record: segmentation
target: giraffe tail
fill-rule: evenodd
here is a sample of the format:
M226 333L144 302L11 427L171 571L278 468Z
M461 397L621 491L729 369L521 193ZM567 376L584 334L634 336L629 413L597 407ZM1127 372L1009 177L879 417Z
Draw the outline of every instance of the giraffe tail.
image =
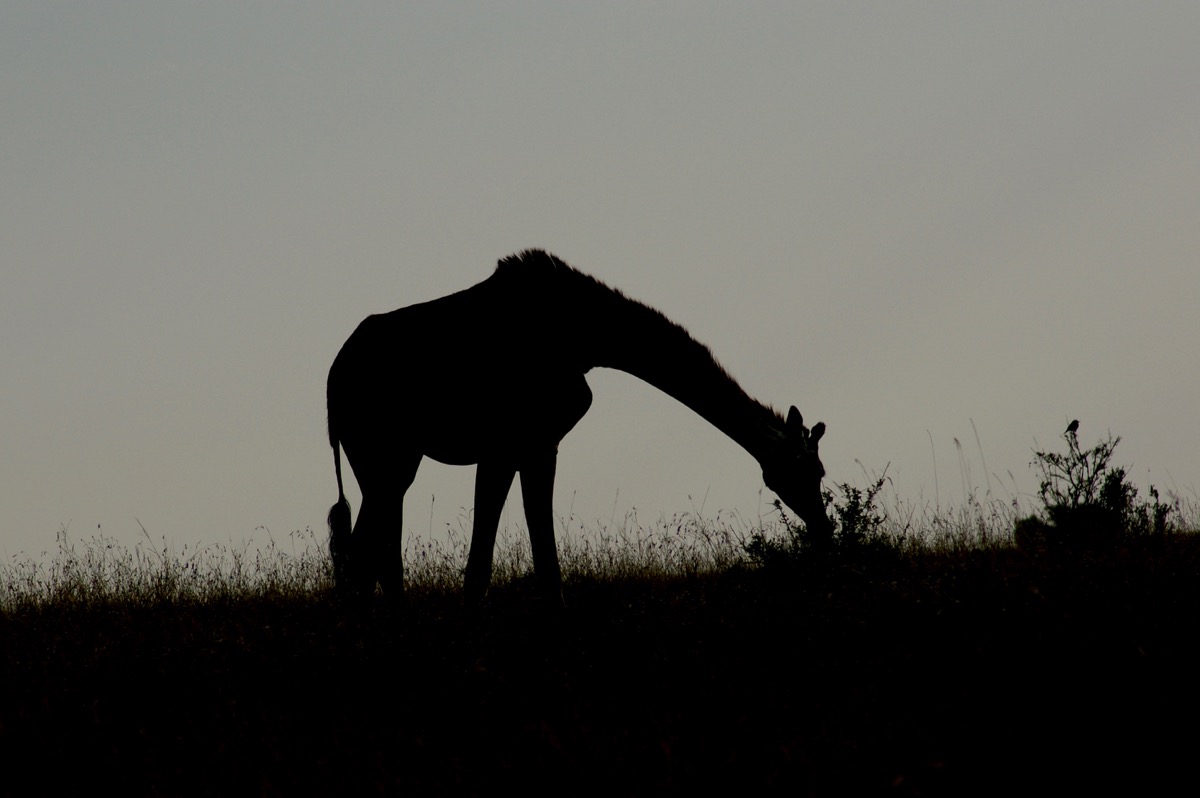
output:
M330 440L333 451L338 490L338 500L330 509L327 520L330 528L330 553L334 568L334 580L335 588L346 583L348 564L350 557L351 507L344 494L344 490L341 466L341 452L340 441L330 424Z

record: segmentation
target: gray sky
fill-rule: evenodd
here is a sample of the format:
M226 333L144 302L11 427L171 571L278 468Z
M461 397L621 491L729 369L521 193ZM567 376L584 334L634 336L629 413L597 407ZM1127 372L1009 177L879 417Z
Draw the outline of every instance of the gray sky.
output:
M831 480L862 483L888 465L901 501L960 505L966 488L1033 505L1032 447L1055 447L1068 420L1079 417L1083 443L1119 433L1117 456L1139 482L1197 495L1200 307L1200 3L926 3L53 3L6 1L0 14L0 427L3 431L1 554L47 550L64 524L76 540L97 532L133 543L145 529L180 546L320 530L336 492L324 425L324 377L337 350L363 316L450 293L486 278L499 256L540 246L668 314L708 345L754 397L829 424L822 450ZM594 527L635 508L643 521L702 508L757 519L771 500L750 457L684 407L625 374L593 371L594 408L561 447L556 511ZM426 461L405 506L410 530L442 530L470 508L473 471ZM964 480L954 439L962 441L970 475Z

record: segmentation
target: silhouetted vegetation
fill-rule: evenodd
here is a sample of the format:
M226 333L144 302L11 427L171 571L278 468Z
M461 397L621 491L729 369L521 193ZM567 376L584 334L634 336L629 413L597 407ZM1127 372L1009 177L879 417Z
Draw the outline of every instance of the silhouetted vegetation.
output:
M886 476L881 476L865 490L844 482L836 487L841 500L829 488L822 491L825 508L833 523L832 537L815 535L803 525L789 518L778 499L773 503L786 534L773 536L762 530L753 532L744 546L745 552L753 563L764 566L777 565L795 560L805 555L816 556L837 552L844 555L861 555L869 551L898 553L902 538L884 531L886 517L877 505L878 498L886 482Z
M1150 501L1140 499L1137 487L1130 482L1127 469L1111 463L1120 438L1109 435L1089 449L1080 448L1077 429L1070 429L1062 436L1068 446L1066 452L1035 451L1033 465L1040 473L1039 496L1043 506L1042 515L1023 519L1016 527L1016 542L1024 548L1043 548L1047 546L1112 546L1125 539L1165 535L1174 509L1178 511L1178 499L1173 505L1163 501L1154 485L1149 487Z
M1097 786L1151 794L1191 768L1200 695L1195 620L1200 604L1200 544L1193 507L1139 501L1123 470L1110 466L1114 440L1046 459L1045 524L1051 536L1080 521L1051 508L1099 506L1122 531L1080 547L1014 546L1015 514L980 502L929 517L881 507L882 477L864 489L842 484L826 494L834 540L818 547L783 513L766 521L678 516L646 524L635 517L599 530L567 519L562 554L568 609L560 615L538 600L524 530L501 534L494 586L479 611L464 611L461 594L468 536L459 530L444 543L408 542L404 606L378 596L361 608L336 603L323 535L303 534L261 553L142 544L131 551L103 538L76 544L64 532L54 561L17 560L0 570L0 748L10 761L0 794L120 790L124 794L504 793L639 794L726 790L742 793L951 795L1076 793Z

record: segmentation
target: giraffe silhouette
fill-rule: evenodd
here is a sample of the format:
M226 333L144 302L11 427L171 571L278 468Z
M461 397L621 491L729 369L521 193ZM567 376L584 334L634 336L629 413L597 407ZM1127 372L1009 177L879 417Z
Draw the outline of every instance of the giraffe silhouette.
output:
M715 360L710 350L656 310L626 296L541 250L528 250L501 260L490 278L460 292L365 319L344 344L331 366L327 386L328 425L339 495L329 514L335 586L342 595L366 595L379 583L387 594L402 594L403 576L400 542L403 498L424 456L452 465L477 464L473 527L464 586L466 604L478 605L489 587L498 521L512 482L519 472L537 585L541 594L561 604L561 577L554 534L552 499L558 444L588 410L593 397L584 376L593 367L615 368L640 378L693 409L752 455L761 467L764 481L819 540L833 535L820 490L824 469L817 453L824 423L808 428L794 405L783 415L751 398ZM351 508L344 494L340 449L344 451L362 492L362 504L351 532Z

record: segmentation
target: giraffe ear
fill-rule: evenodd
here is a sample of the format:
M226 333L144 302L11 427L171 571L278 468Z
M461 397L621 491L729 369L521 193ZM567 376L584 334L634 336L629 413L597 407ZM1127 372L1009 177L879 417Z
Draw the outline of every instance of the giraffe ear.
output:
M804 428L802 416L794 405L789 408L785 423L785 433L789 436L798 436Z
M811 446L815 448L818 442L825 432L826 428L824 422L819 422L812 428L809 441Z

